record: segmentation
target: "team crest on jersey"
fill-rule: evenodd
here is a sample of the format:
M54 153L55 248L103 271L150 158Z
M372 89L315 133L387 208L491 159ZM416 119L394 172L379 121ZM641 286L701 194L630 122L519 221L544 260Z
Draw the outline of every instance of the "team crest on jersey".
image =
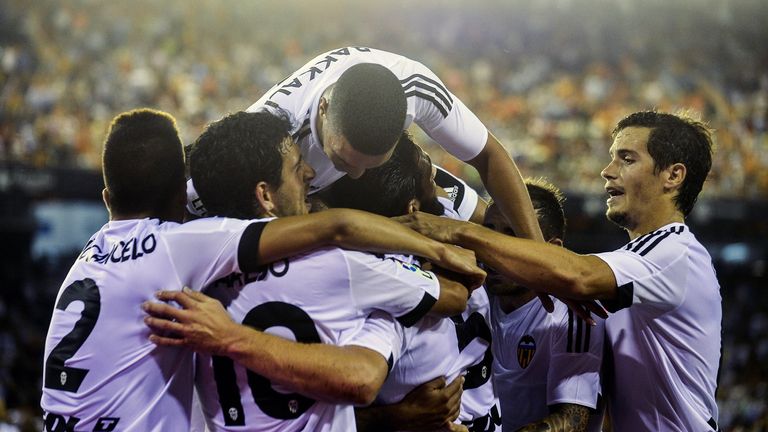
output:
M517 358L520 365L523 369L527 368L531 362L535 353L536 349L536 345L535 341L532 336L526 335L521 338L517 348Z

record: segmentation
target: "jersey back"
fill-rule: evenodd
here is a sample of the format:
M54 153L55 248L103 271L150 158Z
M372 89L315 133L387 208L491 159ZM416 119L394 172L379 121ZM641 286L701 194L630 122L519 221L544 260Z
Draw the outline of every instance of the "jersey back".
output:
M363 253L332 248L320 250L274 263L258 273L230 275L209 288L207 293L221 300L235 321L283 337L305 343L324 343L342 346L355 343L355 338L362 330L367 316L375 310L387 312L403 323L410 325L426 313L439 295L439 286L435 275L407 263ZM239 430L256 427L264 431L347 431L355 428L353 407L316 401L272 384L269 380L225 358L200 355L197 361L197 383L205 416L211 430ZM392 347L368 346L388 358Z
M150 332L143 320L142 302L153 300L156 290L179 289L186 285L197 289L226 274L239 270L237 255L240 238L250 222L223 219L203 220L183 225L150 219L109 222L91 238L65 278L57 297L45 345L44 381L41 405L45 413L46 430L141 430L152 431L188 429L192 389L191 383L193 370L191 352L182 348L154 346L148 339Z

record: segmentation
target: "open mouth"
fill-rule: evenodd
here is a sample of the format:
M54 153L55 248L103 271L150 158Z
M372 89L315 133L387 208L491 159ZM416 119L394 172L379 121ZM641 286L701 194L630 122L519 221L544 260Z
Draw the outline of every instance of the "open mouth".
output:
M607 187L606 190L610 198L611 198L624 195L623 191L617 188L613 187Z

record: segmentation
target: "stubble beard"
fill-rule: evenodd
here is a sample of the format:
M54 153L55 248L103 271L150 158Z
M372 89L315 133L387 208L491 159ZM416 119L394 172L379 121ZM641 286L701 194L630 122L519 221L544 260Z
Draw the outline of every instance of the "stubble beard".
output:
M634 224L631 220L626 212L612 211L609 208L606 212L607 219L616 225L623 229L627 230L631 230Z

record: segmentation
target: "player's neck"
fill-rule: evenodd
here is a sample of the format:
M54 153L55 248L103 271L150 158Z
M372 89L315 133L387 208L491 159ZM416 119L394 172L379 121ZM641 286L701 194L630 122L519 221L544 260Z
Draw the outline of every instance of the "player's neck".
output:
M627 228L627 232L631 241L641 236L655 231L664 226L674 223L684 223L684 216L679 211L674 214L666 217L656 218L643 224L639 224L638 226L631 229Z
M498 296L500 307L504 313L508 314L528 303L536 297L536 293L531 290L525 289L518 294L506 295L502 295Z
M166 212L147 211L143 212L135 212L119 213L110 211L110 221L138 220L143 219L158 219L163 221L167 221L179 223L183 223L183 213L180 215L175 212L166 211Z

